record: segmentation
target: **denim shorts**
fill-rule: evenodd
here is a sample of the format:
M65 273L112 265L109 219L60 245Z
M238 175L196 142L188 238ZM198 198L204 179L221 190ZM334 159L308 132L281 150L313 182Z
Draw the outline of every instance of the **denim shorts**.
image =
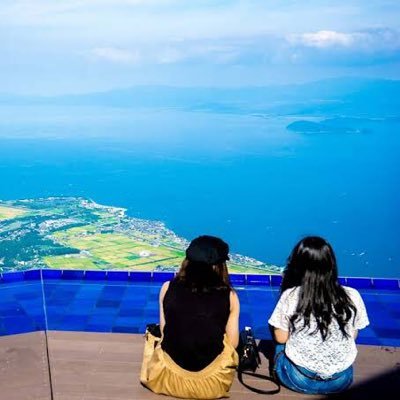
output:
M285 345L276 345L274 370L279 381L286 387L294 391L309 394L324 394L335 393L343 391L349 387L353 380L353 367L351 366L345 370L335 374L328 378L323 378L317 373L296 365L285 355Z

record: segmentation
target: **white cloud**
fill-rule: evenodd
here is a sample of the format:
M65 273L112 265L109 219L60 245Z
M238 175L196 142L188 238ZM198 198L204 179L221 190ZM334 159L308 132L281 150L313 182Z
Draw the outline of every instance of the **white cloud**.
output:
M191 64L195 63L215 65L220 64L245 65L273 65L290 63L295 64L321 63L333 65L347 63L367 64L383 62L392 59L398 59L400 54L400 32L388 29L374 29L347 33L343 32L326 30L281 36L269 34L247 38L236 37L212 39L182 39L166 38L162 41L152 42L132 41L132 43L120 43L116 40L108 47L92 47L91 55L99 59L117 64L153 65L170 64Z
M123 64L135 64L139 62L141 58L139 52L135 51L131 51L123 49L111 47L103 47L99 48L95 48L91 50L91 54L98 58L106 60L111 62Z
M321 30L321 31L310 33L305 33L297 35L289 35L287 38L290 43L295 44L301 44L308 47L325 48L335 46L348 47L352 46L357 39L360 34L356 33L345 33L327 30Z
M278 0L226 0L218 2L206 0L0 0L0 69L4 72L0 78L0 86L8 85L11 80L19 87L23 77L29 83L37 80L37 75L47 64L48 72L64 78L54 80L55 84L76 80L85 86L89 80L104 83L103 74L110 70L110 80L125 78L128 83L135 73L143 80L152 73L157 83L169 78L174 70L178 79L190 76L203 79L206 71L217 76L219 71L243 68L241 79L253 79L251 71L268 71L272 68L284 68L289 65L296 65L300 74L320 68L323 73L329 68L346 68L346 73L352 69L361 72L361 66L379 65L382 70L393 68L391 64L400 62L400 4L398 0L349 0L345 2L328 2L324 0L312 0L305 2ZM222 71L220 76L228 81L228 74ZM234 78L236 85L240 80Z
M286 40L292 45L296 46L320 49L334 48L350 49L365 52L373 52L385 50L398 50L400 47L400 32L396 30L385 28L377 28L373 29L368 29L360 31L348 33L330 30L322 30L315 32L310 32L299 34L286 35Z
M299 33L285 36L286 42L286 46L282 45L277 53L281 56L281 62L286 58L293 64L345 67L349 70L352 68L370 67L376 65L387 65L400 62L400 31L395 29L387 28L369 28L363 30L348 32L328 30L323 30L312 32Z

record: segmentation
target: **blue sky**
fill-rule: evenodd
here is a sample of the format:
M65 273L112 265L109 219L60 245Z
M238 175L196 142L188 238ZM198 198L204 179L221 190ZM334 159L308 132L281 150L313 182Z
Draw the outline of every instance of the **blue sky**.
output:
M0 93L26 93L47 94L78 93L144 84L159 84L185 86L238 86L294 83L326 78L345 76L378 77L400 79L400 2L392 0L358 0L336 1L318 0L296 1L265 0L261 1L155 0L0 0Z

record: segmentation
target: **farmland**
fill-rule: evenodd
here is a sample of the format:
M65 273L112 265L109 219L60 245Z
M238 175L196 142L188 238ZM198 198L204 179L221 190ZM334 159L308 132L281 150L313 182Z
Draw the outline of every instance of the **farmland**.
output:
M0 271L42 268L84 270L120 270L143 271L176 271L184 258L188 241L178 236L161 222L128 217L125 209L100 205L90 200L82 198L58 198L49 198L0 202ZM280 273L279 267L266 264L252 258L236 254L231 254L231 261L228 266L231 272L250 273Z

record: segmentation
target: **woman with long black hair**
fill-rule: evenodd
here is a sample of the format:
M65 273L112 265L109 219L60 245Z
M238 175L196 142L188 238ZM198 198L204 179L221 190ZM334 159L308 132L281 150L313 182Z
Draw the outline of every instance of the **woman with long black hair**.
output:
M233 381L238 360L238 356L235 349L238 345L239 335L238 321L239 317L239 299L230 284L226 262L229 258L229 247L223 240L212 236L200 236L192 241L186 251L186 257L175 279L163 285L160 292L160 318L161 338L157 338L147 332L147 336L141 373L141 383L154 392L182 398L203 399L213 399L227 396Z
M298 392L313 394L324 394L342 391L349 387L353 379L353 365L357 352L355 341L358 330L366 327L369 323L364 303L358 291L349 287L341 286L339 282L335 255L329 243L321 237L309 236L297 243L288 259L282 282L280 299L268 322L273 328L274 337L277 342L274 369L276 376L284 386Z

